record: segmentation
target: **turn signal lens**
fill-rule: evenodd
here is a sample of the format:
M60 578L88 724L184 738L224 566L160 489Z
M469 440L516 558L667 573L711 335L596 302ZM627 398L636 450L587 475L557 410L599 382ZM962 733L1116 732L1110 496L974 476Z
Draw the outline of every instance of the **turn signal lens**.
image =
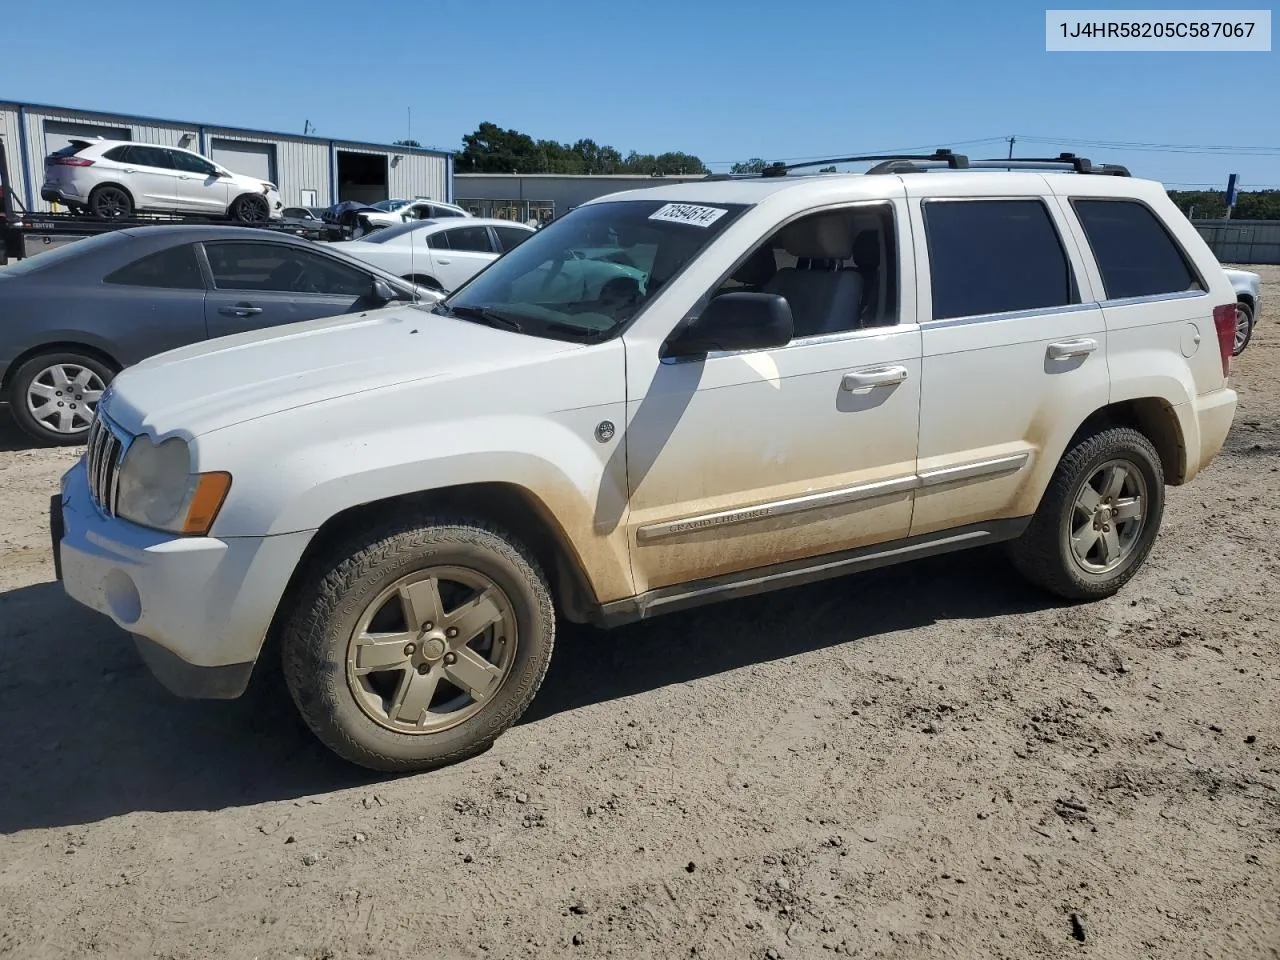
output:
M220 472L212 472L199 475L194 493L191 498L182 530L183 534L203 536L208 533L229 491L232 479L230 473Z

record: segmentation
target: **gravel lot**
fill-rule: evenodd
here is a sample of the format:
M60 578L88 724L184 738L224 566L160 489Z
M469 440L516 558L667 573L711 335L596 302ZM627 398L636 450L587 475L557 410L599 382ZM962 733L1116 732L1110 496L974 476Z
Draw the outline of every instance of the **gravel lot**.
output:
M1265 268L1267 307L1233 377L1242 401L1226 450L1191 486L1171 491L1163 532L1143 573L1117 598L1090 606L1062 607L1020 584L996 552L954 556L664 618L609 634L577 627L564 631L549 677L529 716L484 756L445 771L398 779L375 779L328 757L294 718L286 696L264 681L233 703L182 702L150 679L123 632L65 599L52 577L45 510L57 478L79 451L29 450L7 422L0 431L0 799L0 956L192 958L591 957L958 957L1280 957L1280 423L1280 268Z

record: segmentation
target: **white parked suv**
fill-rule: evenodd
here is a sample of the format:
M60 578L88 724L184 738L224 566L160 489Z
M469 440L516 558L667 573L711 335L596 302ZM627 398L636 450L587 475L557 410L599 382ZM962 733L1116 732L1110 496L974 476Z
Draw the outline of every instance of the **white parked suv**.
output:
M198 154L181 148L125 141L76 139L47 157L45 179L41 192L42 200L64 203L73 211L84 209L102 219L126 219L138 211L203 214L207 216L226 217L242 222L259 222L282 217L283 204L276 185L257 178L234 173Z
M528 226L507 220L469 217L412 221L378 230L358 240L335 242L329 245L346 254L379 267L429 289L446 292L456 289L503 254L528 239L535 231Z
M940 161L889 160L862 174L709 179L600 197L550 224L445 299L236 335L152 357L122 372L101 401L86 454L65 476L50 509L56 562L67 593L133 633L142 657L162 683L185 697L238 697L265 649L282 659L286 684L311 731L340 756L375 769L414 770L448 763L482 750L528 708L550 663L557 618L609 626L683 608L964 548L1004 541L1017 571L1052 594L1079 602L1114 595L1144 563L1161 523L1167 485L1188 484L1221 450L1237 405L1228 381L1237 299L1217 259L1156 181L1065 171L1125 172L1080 161L998 172L948 153Z

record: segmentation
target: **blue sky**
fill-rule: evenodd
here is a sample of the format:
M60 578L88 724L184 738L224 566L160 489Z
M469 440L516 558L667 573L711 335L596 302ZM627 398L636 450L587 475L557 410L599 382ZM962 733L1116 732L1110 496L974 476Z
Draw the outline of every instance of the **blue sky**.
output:
M800 158L1018 136L1115 143L1245 147L1254 151L1150 150L1018 140L1015 152L1049 154L1072 148L1094 159L1128 163L1135 173L1176 185L1221 182L1237 171L1244 186L1280 185L1280 53L1049 53L1044 50L1044 5L993 0L981 5L948 2L787 5L756 0L637 0L536 2L513 0L280 0L270 3L224 0L191 5L155 0L59 0L53 30L49 5L29 1L6 5L0 98L297 132L309 119L321 135L382 141L405 137L410 107L413 137L427 144L459 149L461 137L485 120L563 142L586 136L624 151L686 150L721 169L733 160ZM973 156L1004 155L1006 143L957 147Z

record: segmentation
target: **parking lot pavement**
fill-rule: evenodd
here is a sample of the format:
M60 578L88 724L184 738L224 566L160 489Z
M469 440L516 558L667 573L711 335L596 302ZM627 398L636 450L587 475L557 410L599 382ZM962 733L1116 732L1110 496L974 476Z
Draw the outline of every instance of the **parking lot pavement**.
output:
M79 451L30 449L7 424L0 439L0 957L40 957L613 957L920 956L1275 957L1280 941L1280 372L1280 268L1263 268L1266 301L1253 341L1234 366L1241 407L1223 455L1189 487L1171 490L1163 531L1148 565L1117 598L1092 605L1060 606L1021 584L996 552L954 556L653 620L609 634L566 627L546 684L526 719L480 758L434 773L391 780L346 767L312 741L269 673L239 702L183 702L168 695L145 673L124 633L63 597L52 576L45 509L58 477Z

